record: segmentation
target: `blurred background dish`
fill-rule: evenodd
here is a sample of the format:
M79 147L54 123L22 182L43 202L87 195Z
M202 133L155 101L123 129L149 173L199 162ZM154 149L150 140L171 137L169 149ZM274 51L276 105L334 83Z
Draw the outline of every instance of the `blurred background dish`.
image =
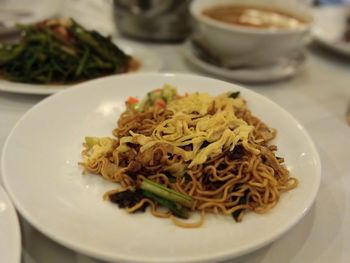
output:
M7 194L0 184L0 234L0 252L1 262L12 263L20 263L21 253L21 240L20 229L18 220L16 212Z
M191 1L189 0L114 0L114 16L119 32L127 36L140 39L163 41L176 41L183 40L189 34L190 28L188 11L188 7Z
M4 79L16 82L35 84L57 85L62 84L74 84L91 79L113 74L120 74L135 71L138 67L138 63L133 57L128 55L113 42L110 36L106 36L102 35L96 31L90 30L81 25L72 18L56 18L48 19L32 24L19 24L20 37L17 42L5 44L0 46L0 77Z
M238 0L194 0L190 7L190 13L194 19L195 25L192 38L199 42L229 66L252 65L260 65L273 64L281 57L288 56L293 53L304 48L307 42L312 20L311 15L306 8L302 8L294 2L276 1ZM213 8L219 9L215 15L209 13L214 13Z
M321 45L340 54L345 56L350 57L350 6L338 5L326 5L313 9L314 21L314 27L312 31L315 41Z
M33 0L29 1L23 0L2 0L0 3L0 35L8 34L13 33L17 31L16 26L17 23L22 23L24 24L33 23L49 18L53 17L58 14L61 8L63 1L57 0Z
M120 40L116 39L114 42L119 47L127 54L131 56L139 63L139 67L133 72L129 72L124 74L131 74L141 72L156 72L161 70L163 66L163 62L160 56L158 56L153 52L149 50L142 45L125 40ZM49 95L66 89L73 86L71 85L59 85L35 84L31 84L15 82L3 79L0 79L0 91L15 93L30 94L45 95Z

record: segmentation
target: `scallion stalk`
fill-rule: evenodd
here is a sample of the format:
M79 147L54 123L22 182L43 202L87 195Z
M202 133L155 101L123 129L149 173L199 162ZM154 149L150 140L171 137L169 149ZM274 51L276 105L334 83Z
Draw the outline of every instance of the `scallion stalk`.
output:
M189 196L178 192L159 184L147 179L144 179L141 184L140 188L144 190L146 190L154 194L174 202L182 205L186 207L191 208L193 205L194 200Z
M180 205L176 204L176 203L161 197L151 192L146 190L142 190L142 194L146 197L156 202L164 207L168 208L173 214L174 215L181 218L188 219L189 217L189 215L188 210Z

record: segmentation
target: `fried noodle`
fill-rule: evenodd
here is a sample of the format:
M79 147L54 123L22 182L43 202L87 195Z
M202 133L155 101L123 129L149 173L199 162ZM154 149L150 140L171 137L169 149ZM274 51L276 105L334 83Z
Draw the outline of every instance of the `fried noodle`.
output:
M246 101L239 96L233 97L226 93L214 97L204 93L196 93L181 97L177 93L174 98L161 107L154 103L143 104L141 109L136 109L127 103L127 109L121 115L113 134L115 138L100 138L93 144L85 143L82 166L88 171L100 175L105 179L117 183L122 187L105 194L105 200L113 193L138 188L145 178L185 195L190 196L193 200L190 210L199 212L200 216L198 222L187 222L176 218L153 200L143 197L138 203L126 209L131 214L149 203L153 216L170 218L177 225L183 227L198 227L203 224L206 213L232 215L237 221L241 221L246 211L251 211L261 214L267 212L277 204L282 193L296 187L298 183L296 178L291 177L284 163L284 159L276 156L277 147L271 143L277 134L276 130L269 127L248 109Z

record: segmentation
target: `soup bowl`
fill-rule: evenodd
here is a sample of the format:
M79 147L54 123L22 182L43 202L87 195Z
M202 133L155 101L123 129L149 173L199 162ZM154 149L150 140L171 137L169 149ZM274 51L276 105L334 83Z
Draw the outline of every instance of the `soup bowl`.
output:
M227 66L254 65L267 65L276 62L279 58L288 56L301 50L308 42L312 22L312 18L308 9L285 1L268 0L264 1L254 0L196 0L191 3L190 9L190 13L194 21L194 26L192 38L196 41L211 54L221 61L223 65ZM203 13L206 10L222 6L237 6L249 8L263 9L278 13L287 14L301 22L298 27L260 27L230 23L212 18Z

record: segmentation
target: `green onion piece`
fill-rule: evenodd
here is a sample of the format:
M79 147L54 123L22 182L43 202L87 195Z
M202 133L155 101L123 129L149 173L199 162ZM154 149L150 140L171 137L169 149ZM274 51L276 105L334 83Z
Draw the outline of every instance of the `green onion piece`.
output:
M162 197L166 199L182 205L186 207L191 208L193 205L194 200L189 196L178 192L168 188L160 184L159 184L147 179L144 179L141 184L141 189L146 190L158 196Z
M152 200L169 209L173 214L174 215L181 218L188 219L189 217L188 209L187 209L176 203L161 197L151 192L146 190L142 190L142 194L146 197Z
M238 91L234 92L232 92L229 94L229 98L231 98L236 99L240 94L240 92Z
M77 76L80 76L83 71L85 66L87 62L88 56L89 58L90 53L89 49L85 47L84 50L83 56L79 62L79 64L75 72L76 77Z

